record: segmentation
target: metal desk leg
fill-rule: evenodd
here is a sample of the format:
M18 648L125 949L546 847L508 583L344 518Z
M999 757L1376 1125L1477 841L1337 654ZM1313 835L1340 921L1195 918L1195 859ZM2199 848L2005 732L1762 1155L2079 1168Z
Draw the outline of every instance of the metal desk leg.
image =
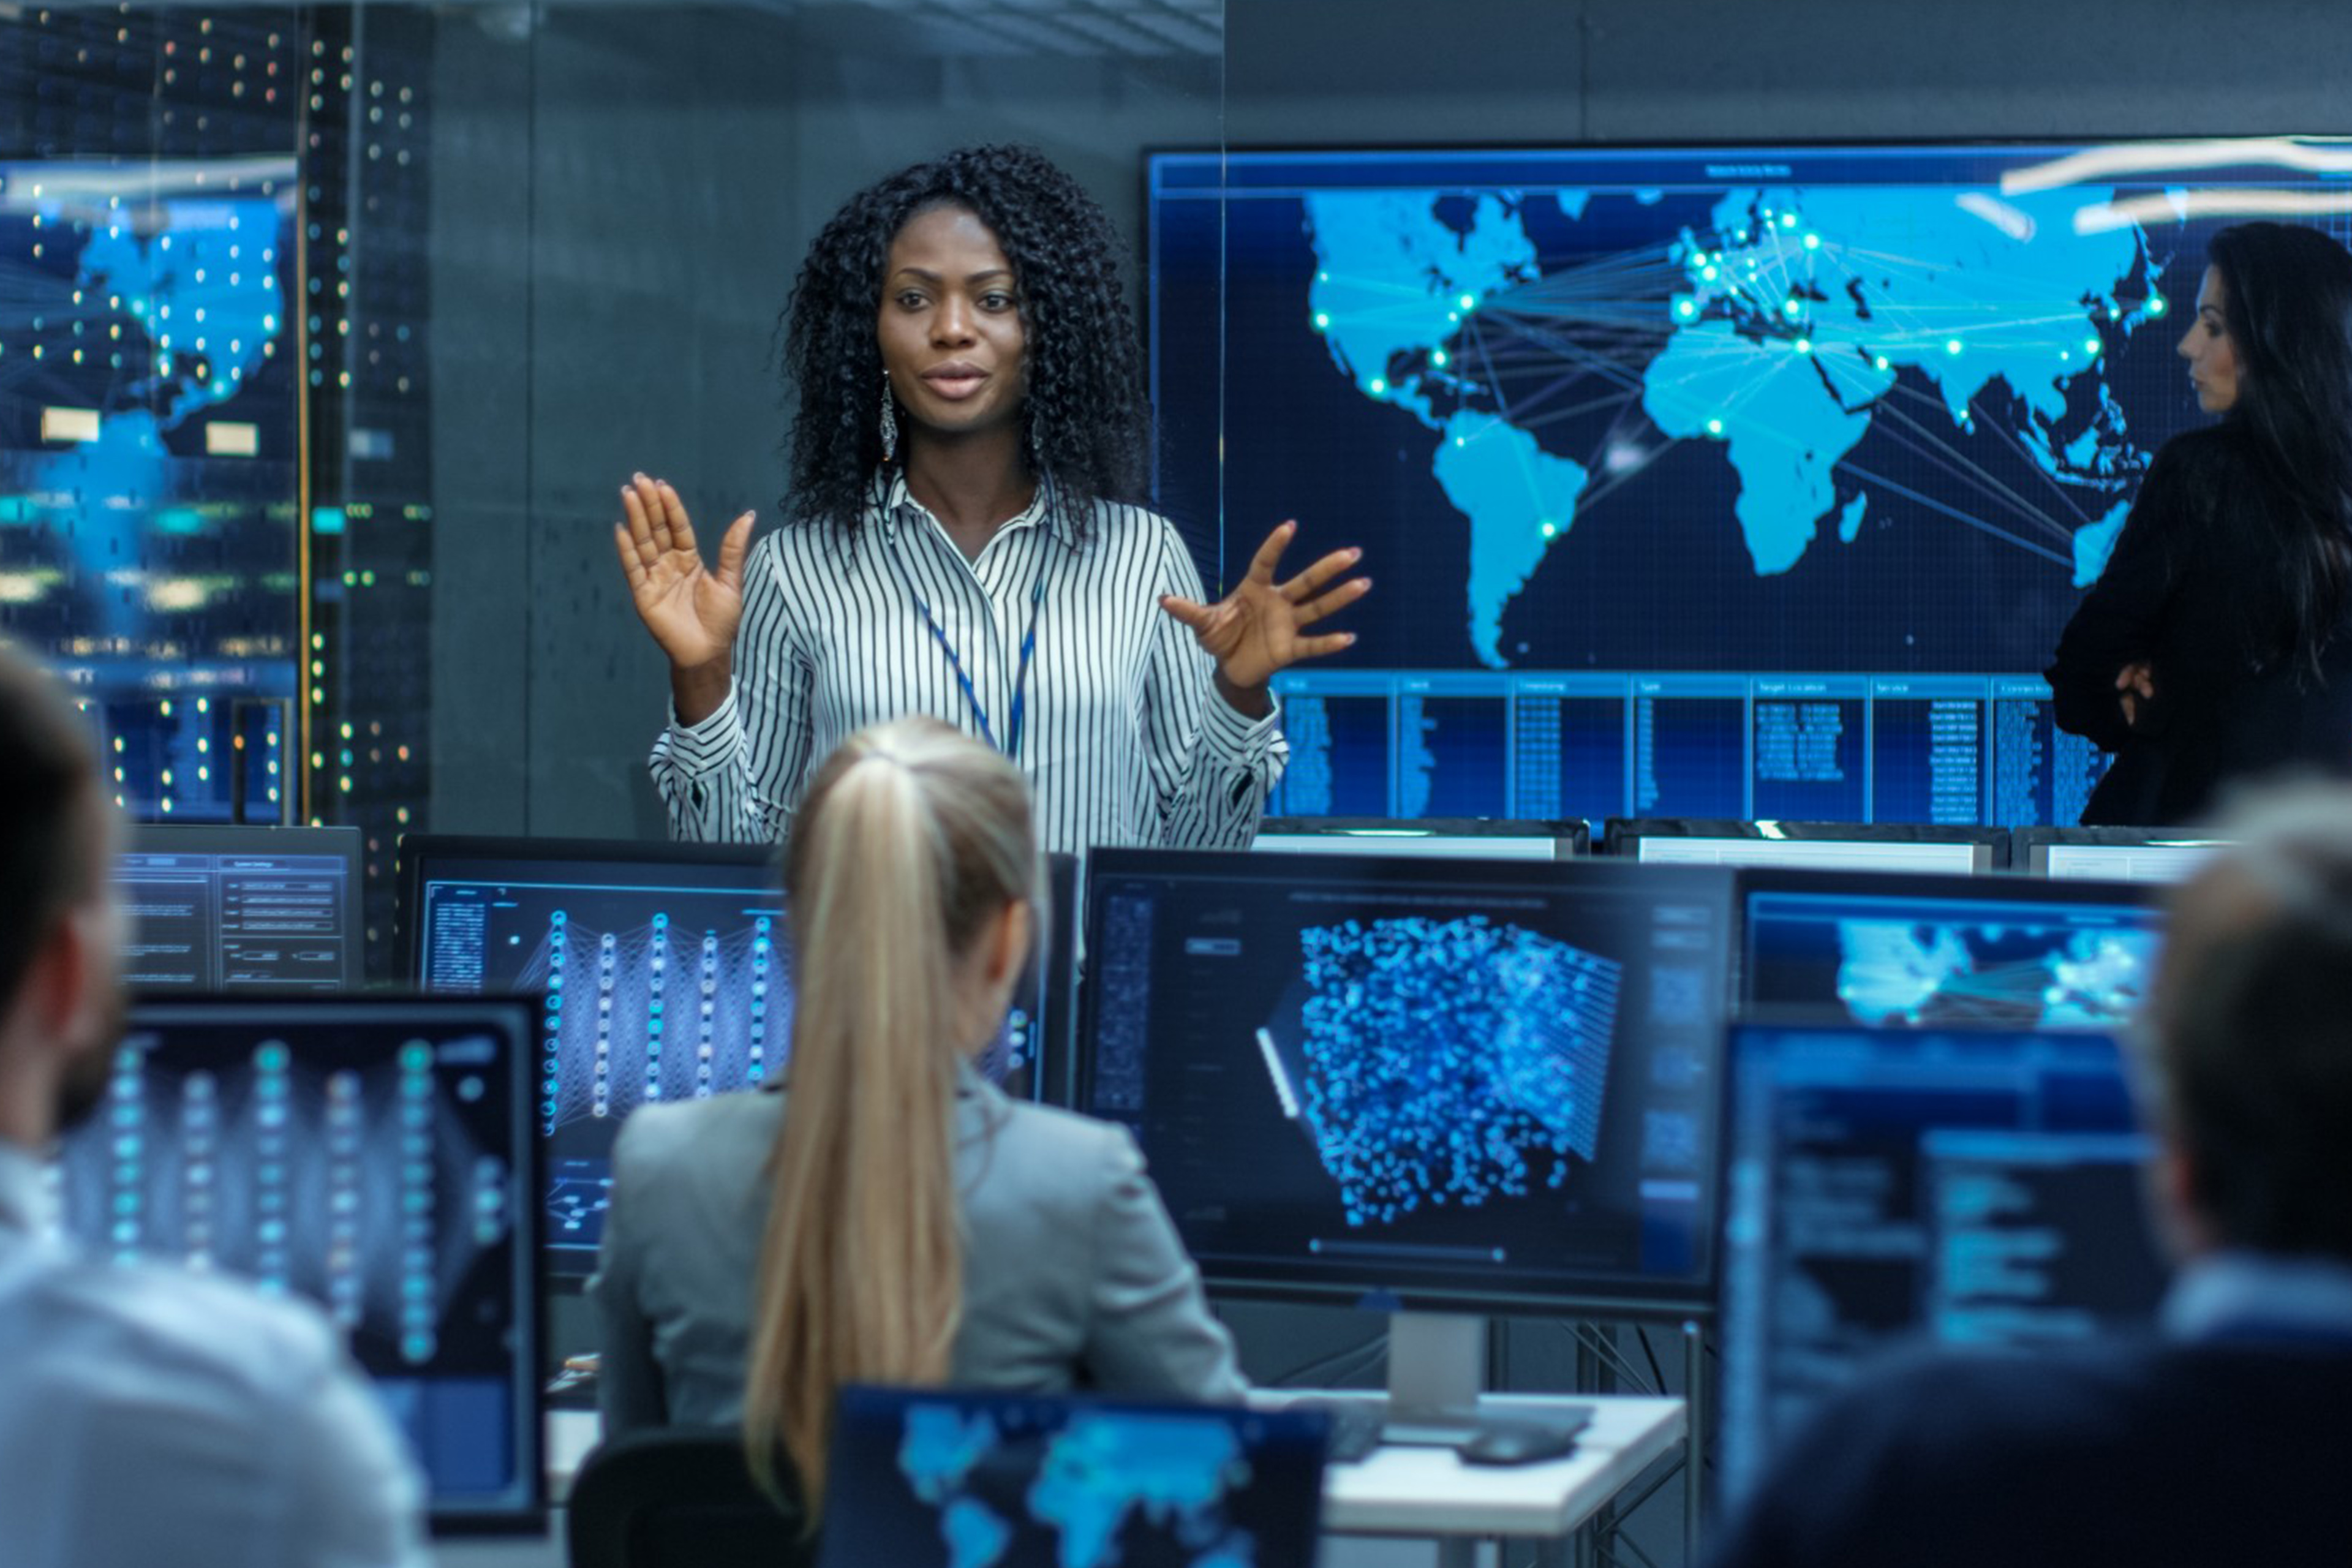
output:
M1476 1568L1478 1542L1475 1537L1446 1536L1438 1538L1437 1568Z
M1685 1352L1685 1563L1694 1568L1700 1561L1699 1552L1705 1490L1705 1457L1707 1436L1704 1331L1699 1323L1685 1322L1683 1326Z

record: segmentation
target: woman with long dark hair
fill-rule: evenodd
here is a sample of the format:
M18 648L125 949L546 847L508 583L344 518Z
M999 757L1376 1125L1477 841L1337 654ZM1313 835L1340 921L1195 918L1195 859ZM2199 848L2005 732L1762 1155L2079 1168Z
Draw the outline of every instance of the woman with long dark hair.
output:
M2259 221L2225 228L2212 239L2193 322L2180 342L2200 406L2220 421L2169 440L2156 455L2106 566L2063 632L2049 671L2058 724L2117 754L2082 816L2086 824L2178 825L2206 815L2225 785L2241 778L2296 767L2352 774L2352 253L2312 229Z
M1109 220L1068 175L1029 149L980 146L901 172L853 196L813 244L786 308L785 367L798 392L784 527L751 544L751 514L736 519L707 568L677 489L639 473L625 489L616 543L637 613L670 660L674 714L652 760L676 837L781 841L814 763L856 729L908 712L927 713L989 742L1030 779L1046 847L1078 851L1098 842L1237 847L1248 844L1286 756L1267 682L1289 663L1337 651L1353 637L1305 630L1362 595L1368 580L1337 581L1360 552L1334 551L1287 582L1275 575L1292 525L1276 529L1229 595L1211 605L1176 529L1143 506L1150 439L1141 361Z

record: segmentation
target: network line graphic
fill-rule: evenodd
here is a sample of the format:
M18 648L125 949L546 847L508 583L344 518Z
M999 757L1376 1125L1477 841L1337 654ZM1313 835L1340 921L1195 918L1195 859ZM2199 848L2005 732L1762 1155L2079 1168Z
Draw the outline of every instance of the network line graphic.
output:
M1888 527L1960 527L2040 563L2062 586L2087 584L2103 568L2150 450L2106 377L2114 349L2168 313L2166 262L2137 226L2078 230L2081 191L2016 195L1942 186L1726 187L1699 223L1645 217L1658 192L1315 189L1300 198L1317 264L1306 320L1357 395L1394 409L1439 437L1431 477L1469 526L1465 630L1479 663L1507 668L1503 617L1553 547L1612 499L1653 510L1666 499L1643 481L1667 455L1690 445L1718 451L1737 482L1731 518L1756 577L1796 572L1830 534L1851 545L1872 519Z
M1302 974L1276 1021L1260 1033L1261 1051L1286 1115L1301 1125L1339 1191L1350 1227L1391 1224L1427 1205L1471 1207L1566 1183L1571 1157L1590 1163L1598 1152L1622 969L1618 963L1482 915L1446 920L1411 916L1311 927L1300 932Z

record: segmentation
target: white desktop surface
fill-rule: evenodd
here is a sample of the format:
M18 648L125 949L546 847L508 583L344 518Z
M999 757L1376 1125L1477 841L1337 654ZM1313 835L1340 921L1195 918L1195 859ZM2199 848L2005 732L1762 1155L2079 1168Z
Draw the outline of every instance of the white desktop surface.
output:
M1328 1532L1447 1537L1559 1537L1575 1530L1653 1463L1675 1448L1685 1434L1686 1407L1681 1398L1554 1394L1492 1394L1481 1396L1481 1409L1534 1414L1567 1405L1590 1406L1594 1414L1570 1457L1536 1464L1503 1467L1464 1464L1449 1448L1384 1446L1360 1462L1331 1465L1326 1471L1324 1528ZM1298 1399L1346 1399L1347 1392L1263 1391L1253 1397L1273 1407Z
M1591 1406L1594 1415L1571 1456L1557 1460L1511 1467L1468 1465L1444 1447L1385 1447L1358 1463L1331 1465L1326 1472L1324 1529L1330 1532L1421 1536L1559 1537L1570 1532L1684 1437L1685 1405L1681 1398L1554 1394L1482 1395L1481 1409L1534 1414L1565 1405ZM564 1500L580 1464L597 1438L599 1417L588 1411L553 1411L548 1415L547 1447L551 1496ZM1253 1399L1272 1408L1301 1399L1331 1400L1367 1396L1363 1391L1263 1390Z

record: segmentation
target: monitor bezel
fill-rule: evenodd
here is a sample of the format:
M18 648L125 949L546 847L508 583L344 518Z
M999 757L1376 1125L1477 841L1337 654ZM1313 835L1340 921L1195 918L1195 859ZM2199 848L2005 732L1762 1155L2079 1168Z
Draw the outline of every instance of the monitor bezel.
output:
M1045 853L1041 890L1047 901L1039 989L1046 1010L1039 1030L1032 1099L1038 1103L1066 1110L1075 1104L1073 1076L1078 1038L1076 1018L1078 984L1077 942L1083 919L1081 900L1082 857L1064 852Z
M395 946L402 966L400 984L415 988L423 985L423 894L436 859L504 860L547 863L584 860L633 865L765 868L770 885L782 896L782 850L778 846L475 835L410 834L398 845ZM1039 986L1048 1010L1040 1031L1032 1099L1052 1106L1071 1104L1069 1075L1076 1040L1076 963L1074 938L1081 921L1078 900L1081 857L1058 852L1043 854L1042 889L1049 900Z
M1804 1005L1759 1003L1749 994L1750 902L1758 893L1843 894L1886 899L1921 898L1971 902L2019 902L2061 906L2116 905L2160 910L2167 884L2083 879L2054 879L2008 874L1934 873L1791 867L1735 867L1737 933L1733 955L1729 1010L1733 1016L1774 1020L1804 1008Z
M1038 1392L972 1387L927 1388L867 1382L844 1384L836 1397L836 1417L829 1446L831 1461L825 1496L828 1510L834 1508L838 1478L855 1473L858 1455L848 1449L874 1423L893 1421L901 1428L908 1409L934 1404L952 1407L961 1420L1040 1406L1052 1408L1060 1418L1054 1430L1064 1429L1072 1416L1088 1412L1104 1412L1141 1421L1169 1417L1210 1420L1233 1429L1244 1460L1276 1458L1299 1465L1300 1479L1317 1482L1297 1496L1308 1540L1320 1542L1324 1537L1331 1414L1325 1409L1298 1405L1182 1401L1161 1394L1108 1394L1087 1390ZM1262 1436L1255 1447L1243 1441L1244 1424L1259 1427ZM840 1560L819 1550L813 1568L831 1568ZM860 1558L856 1568L868 1568L869 1560Z
M2011 849L2014 868L2028 876L2049 879L2048 860L2052 847L2095 847L2122 848L2220 847L2231 841L2218 835L2189 828L2176 828L2099 826L2065 827L2038 826L2019 828L2012 834ZM2069 878L2059 880L2084 880Z
M1650 838L1734 839L1759 842L1779 841L1970 845L1980 850L1983 863L1966 874L1979 875L2007 870L2012 866L2013 837L2010 828L1978 825L1806 822L1751 819L1717 819L1678 817L1641 818L1612 816L1605 820L1600 851L1602 856L1639 860L1641 841ZM1961 875L1901 868L1874 875Z
M514 1327L523 1339L512 1351L522 1396L516 1435L517 1466L528 1495L521 1504L501 1509L447 1508L425 1492L425 1517L434 1538L545 1535L550 1522L545 1380L541 1363L548 1340L547 1290L541 1252L545 1175L543 1150L532 1112L537 1019L531 998L520 995L449 996L401 992L368 992L349 994L236 995L200 994L134 1002L126 1017L126 1033L147 1027L168 1027L174 1022L216 1025L234 1019L278 1017L330 1025L336 1015L364 1015L389 1021L425 1014L457 1023L474 1018L498 1022L511 1042L509 1075L515 1179L520 1189L512 1207L520 1309Z
M396 871L395 947L401 966L400 984L412 986L422 984L424 888L435 858L551 862L589 860L625 864L769 868L775 886L781 888L781 849L770 845L685 843L656 840L478 835L407 834L399 840Z
M1327 854L1132 847L1095 849L1087 859L1085 900L1088 952L1101 953L1099 883L1110 878L1150 875L1227 863L1231 879L1296 885L1300 875L1281 876L1286 862L1296 873L1333 876L1343 868L1367 882L1397 875L1405 879L1459 880L1466 874L1514 882L1548 893L1578 882L1618 891L1682 882L1689 897L1716 900L1731 962L1736 963L1740 933L1736 879L1721 867L1646 867L1588 857L1572 861L1488 860L1430 857L1337 857ZM1217 1298L1291 1304L1354 1306L1361 1310L1491 1315L1595 1314L1659 1321L1710 1321L1718 1300L1722 1246L1721 1215L1703 1215L1704 1264L1688 1281L1596 1283L1588 1289L1517 1291L1424 1286L1340 1285L1280 1278L1277 1271L1235 1271L1202 1265L1203 1285ZM1091 1116L1093 1041L1100 1005L1100 986L1082 983L1072 1083L1074 1110ZM1719 1060L1709 1064L1719 1083L1701 1110L1706 1145L1719 1168L1723 1137ZM1708 1031L1719 1053L1731 1013L1727 997L1717 997ZM1718 1168L1700 1177L1708 1205L1717 1202L1721 1180Z
M1260 821L1255 835L1303 837L1356 837L1365 840L1364 854L1377 854L1381 840L1438 837L1524 840L1547 838L1552 842L1554 859L1578 858L1591 853L1591 826L1585 819L1304 816L1268 816Z
M1740 1040L1753 1030L1782 1037L1806 1034L1852 1036L1872 1044L1903 1042L1916 1054L1938 1037L2105 1039L2115 1044L2125 1089L2146 1132L2148 1102L2141 1059L2126 1027L2011 1027L1972 1022L1940 1024L1917 1029L1876 1027L1860 1023L1837 1009L1794 1004L1769 1005L1741 1004L1726 1016L1722 1026L1718 1158L1717 1162L1718 1293L1713 1321L1727 1349L1740 1326L1740 1315L1731 1304L1732 1257L1738 1227L1736 1213L1742 1149L1739 1115L1742 1076ZM1755 1464L1744 1477L1730 1474L1735 1456L1726 1455L1727 1481L1751 1486L1769 1466L1769 1458ZM1769 1189L1757 1200L1769 1205ZM1727 1431L1734 1426L1727 1413L1723 1424ZM2151 1246L2161 1244L2151 1232Z
M237 993L257 998L354 994L366 984L365 959L366 937L362 912L362 832L358 826L144 822L131 824L110 868L119 878L123 856L140 854L238 855L289 854L331 856L342 865L342 890L338 915L345 936L338 989L321 991L259 985ZM161 1001L203 994L202 991L132 988L134 999Z

